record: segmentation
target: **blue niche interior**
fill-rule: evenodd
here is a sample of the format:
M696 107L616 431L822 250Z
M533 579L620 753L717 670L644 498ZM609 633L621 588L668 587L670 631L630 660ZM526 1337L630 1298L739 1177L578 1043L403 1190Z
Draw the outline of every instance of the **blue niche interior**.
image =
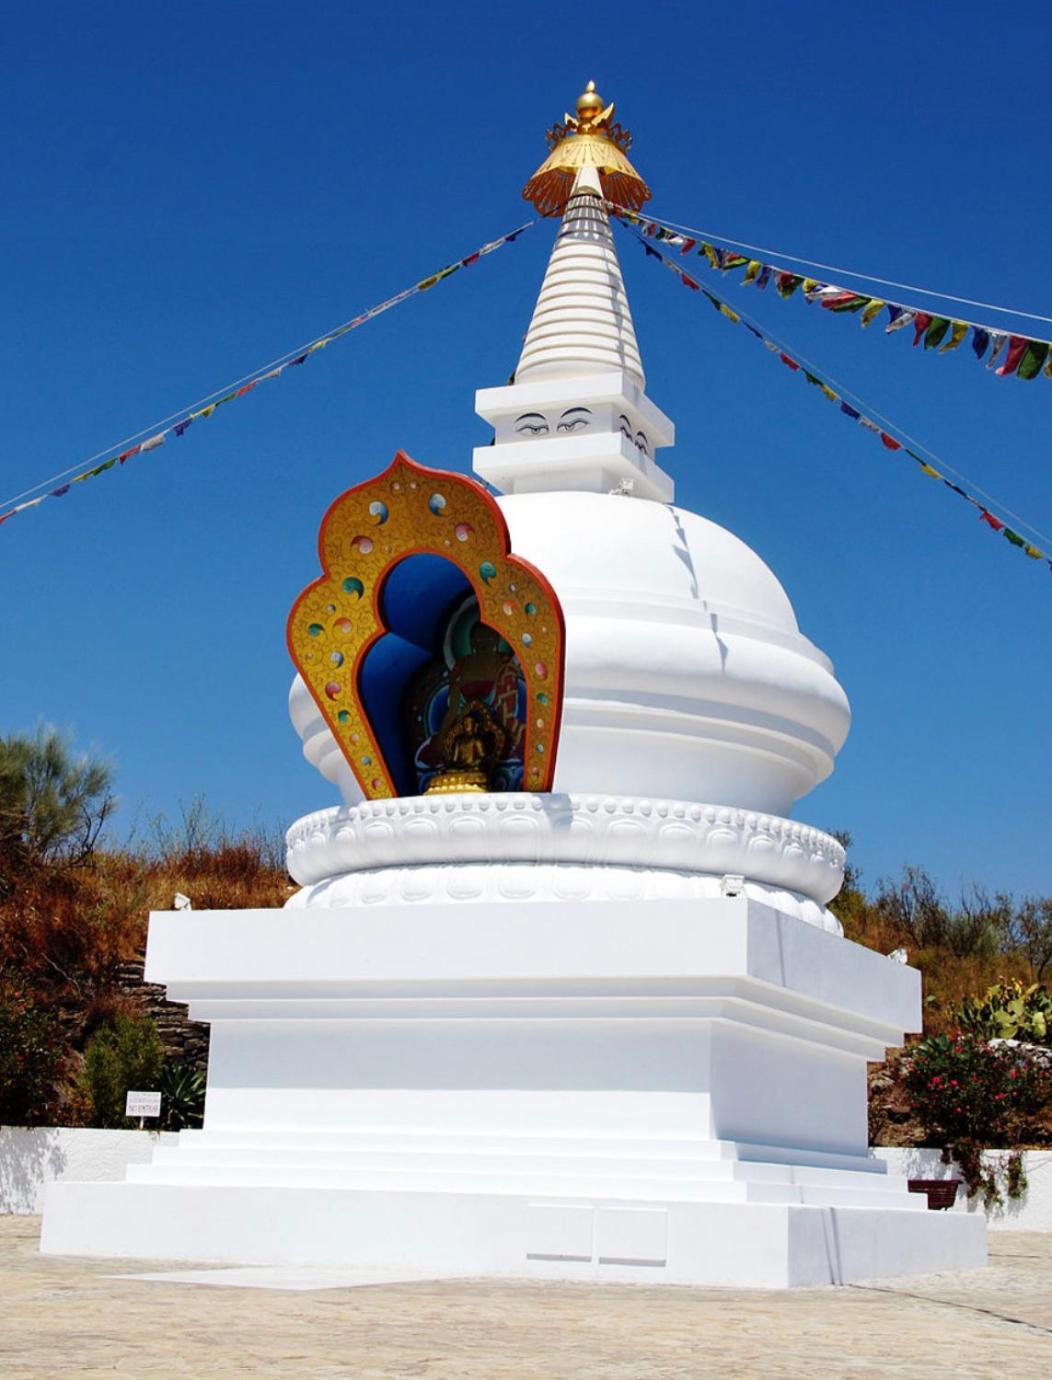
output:
M418 782L412 746L404 731L403 700L412 680L430 663L442 659L444 634L452 612L474 592L465 574L454 564L437 555L421 554L405 558L390 571L380 591L380 612L387 630L368 650L359 673L359 694L400 796L418 794Z
M497 631L480 622L478 605L469 580L457 566L438 555L424 554L406 557L390 571L380 591L380 611L387 630L367 652L359 674L358 693L400 795L422 794L435 773L442 770L444 733L469 703L482 701L504 732L504 752L490 770L490 790L519 790L522 786L522 748L525 730L526 696L523 672L514 652Z

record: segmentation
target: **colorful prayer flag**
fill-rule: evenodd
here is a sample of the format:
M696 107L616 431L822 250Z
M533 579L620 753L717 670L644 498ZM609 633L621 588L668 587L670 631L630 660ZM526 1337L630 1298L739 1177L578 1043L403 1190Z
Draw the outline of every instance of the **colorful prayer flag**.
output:
M1049 355L1050 346L1048 342L1030 341L1025 350L1017 370L1017 377L1027 380L1033 379L1040 373Z
M1022 359L1029 342L1029 338L1013 335L1009 339L1009 345L1004 362L995 372L998 377L1004 377L1015 373Z
M951 323L949 319L941 316L934 316L925 333L924 340L924 346L925 350L935 348L939 346L949 331Z
M915 312L913 320L915 334L913 344L915 348L918 345L921 339L926 333L933 320L931 314L923 312Z
M802 277L786 271L778 270L775 274L776 289L782 298L787 300L791 298L804 281Z

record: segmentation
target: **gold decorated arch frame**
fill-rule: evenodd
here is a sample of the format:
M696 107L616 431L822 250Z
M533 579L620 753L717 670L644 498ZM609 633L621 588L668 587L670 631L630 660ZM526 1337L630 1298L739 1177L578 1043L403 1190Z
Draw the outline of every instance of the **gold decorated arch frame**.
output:
M367 799L395 798L399 792L360 693L361 672L368 650L388 631L383 615L382 593L387 576L401 561L426 553L444 558L462 571L478 600L481 620L500 634L514 650L524 675L527 701L524 747L523 791L549 791L554 778L563 696L565 626L557 594L541 572L511 551L507 525L498 504L477 482L455 473L426 468L399 450L386 472L343 493L327 510L318 537L323 574L296 599L287 623L287 643L292 658Z

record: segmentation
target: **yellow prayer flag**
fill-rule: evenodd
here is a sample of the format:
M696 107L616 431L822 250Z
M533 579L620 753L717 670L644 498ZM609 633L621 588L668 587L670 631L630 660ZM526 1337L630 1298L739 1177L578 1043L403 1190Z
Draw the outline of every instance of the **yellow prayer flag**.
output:
M760 261L750 260L747 264L743 278L743 285L748 285L753 283L758 276L763 266Z
M924 473L932 477L941 479L942 477L941 473L931 466L926 463L922 463L920 467Z
M740 321L740 316L724 303L719 303L719 309L722 314L730 320L736 323Z
M823 394L831 401L838 401L838 394L830 387L822 382L819 386Z
M1043 553L1038 549L1028 544L1024 546L1024 551L1027 556L1035 560L1043 558Z
M862 327L867 327L887 304L882 299L872 298L863 309L860 316L860 320Z

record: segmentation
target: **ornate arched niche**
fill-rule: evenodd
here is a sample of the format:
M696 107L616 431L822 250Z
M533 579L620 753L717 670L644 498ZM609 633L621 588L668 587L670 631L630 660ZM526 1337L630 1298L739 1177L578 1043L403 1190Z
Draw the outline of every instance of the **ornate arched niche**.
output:
M424 468L399 451L387 471L336 498L324 517L318 539L323 574L298 597L288 618L287 641L293 659L368 800L455 790L549 790L554 776L563 691L564 625L558 598L543 574L512 552L507 527L498 505L477 482L453 473Z

